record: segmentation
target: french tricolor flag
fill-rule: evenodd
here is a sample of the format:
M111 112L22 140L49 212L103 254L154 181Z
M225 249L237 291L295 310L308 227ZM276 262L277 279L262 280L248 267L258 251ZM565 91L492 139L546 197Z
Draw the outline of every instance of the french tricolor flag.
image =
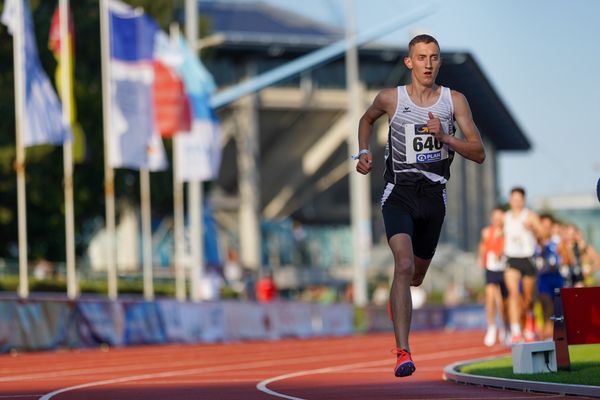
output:
M156 36L160 31L158 25L140 9L134 9L121 1L111 0L108 2L109 22L110 52L109 68L110 92L109 127L110 165L114 168L121 168L163 170L167 168L167 160L155 119L156 113L154 101L155 65L155 50Z
M210 96L216 87L213 78L184 39L176 34L172 39L161 31L156 23L139 9L135 9L117 0L109 0L110 60L110 128L111 166L115 168L148 168L152 170L165 169L167 163L160 137L178 136L176 143L179 156L176 161L178 174L175 178L179 181L201 181L216 179L220 167L221 147L219 123L209 103Z

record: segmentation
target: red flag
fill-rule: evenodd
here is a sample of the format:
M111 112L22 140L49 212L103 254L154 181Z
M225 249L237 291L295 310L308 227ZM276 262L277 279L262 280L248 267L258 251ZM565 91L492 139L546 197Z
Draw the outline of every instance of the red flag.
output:
M55 56L56 58L60 58L60 47L61 43L60 30L60 11L58 5L53 14L51 25L49 33L49 39L48 46ZM69 53L72 54L72 50L75 44L74 41L74 37L73 20L71 12L69 10L68 27L68 33L70 41L70 46Z
M156 128L162 137L171 137L178 132L189 132L191 129L191 107L185 91L183 82L171 69L160 62L154 61L154 68L155 78L153 87L154 107Z

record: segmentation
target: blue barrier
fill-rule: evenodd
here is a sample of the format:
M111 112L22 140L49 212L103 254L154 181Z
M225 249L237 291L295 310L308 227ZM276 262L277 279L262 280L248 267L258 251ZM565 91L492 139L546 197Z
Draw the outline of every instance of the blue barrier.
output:
M453 307L449 307L433 305L427 305L422 308L413 310L411 328L412 331L426 330L454 330L485 329L486 325L486 319L484 306L479 304L473 304L471 305L461 305ZM387 331L392 329L392 323L386 307L376 306L371 305L366 307L367 331L373 332L382 331Z
M53 298L24 300L12 299L0 299L0 352L7 352L12 349L23 350L47 350L61 348L95 347L105 344L111 346L123 346L149 344L214 342L238 340L260 340L290 337L341 336L354 333L354 307L349 303L326 304L296 303L281 301L265 304L250 302L226 301L195 303L183 303L170 299L163 299L151 302L129 300L111 301L104 299L81 299L75 302ZM412 330L469 329L483 329L486 325L483 305L464 305L456 307L428 306L413 311ZM392 327L386 308L369 306L365 310L367 332L390 331Z
M102 345L123 346L148 344L213 342L250 339L276 339L284 337L302 337L348 335L353 332L352 326L353 308L348 304L337 304L325 305L294 303L280 301L267 304L248 302L227 301L196 303L182 303L169 299L150 302L129 300L111 301L104 299L82 299L75 302L53 298L23 300L13 299L0 299L0 351L7 352L11 350L49 350L58 348L95 347Z

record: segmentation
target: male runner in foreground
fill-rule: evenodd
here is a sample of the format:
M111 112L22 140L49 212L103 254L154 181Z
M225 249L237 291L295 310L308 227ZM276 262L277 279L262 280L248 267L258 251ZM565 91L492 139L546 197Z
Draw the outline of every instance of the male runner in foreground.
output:
M450 166L455 152L480 164L485 160L485 151L466 98L460 93L438 85L435 81L441 65L440 50L437 40L428 35L418 35L409 42L409 55L404 58L405 65L411 72L411 84L381 90L360 120L358 129L359 153L353 158L358 159L357 172L368 175L372 168L372 155L368 147L373 125L378 118L386 114L389 121L388 143L386 147L386 167L384 177L387 183L382 199L382 211L389 245L393 254L395 264L390 296L391 311L395 335L397 360L394 372L399 377L411 375L416 369L409 348L409 335L412 311L411 286L420 286L436 249L445 213L446 194L445 185L450 176ZM464 139L455 137L454 120L464 135Z

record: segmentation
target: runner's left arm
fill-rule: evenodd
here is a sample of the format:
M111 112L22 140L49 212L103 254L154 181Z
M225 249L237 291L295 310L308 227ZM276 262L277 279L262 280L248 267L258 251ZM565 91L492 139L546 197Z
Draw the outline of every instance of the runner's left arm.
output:
M539 218L538 214L534 212L530 212L527 219L526 224L525 224L527 228L531 230L538 239L542 238L544 234L544 230L541 224L540 218Z
M485 151L479 131L474 122L468 102L462 93L452 90L452 100L454 108L454 116L457 123L464 135L464 139L458 138L452 135L447 134L442 128L440 120L430 113L430 119L428 122L429 131L434 135L437 140L447 145L453 150L468 159L481 164L485 159Z

